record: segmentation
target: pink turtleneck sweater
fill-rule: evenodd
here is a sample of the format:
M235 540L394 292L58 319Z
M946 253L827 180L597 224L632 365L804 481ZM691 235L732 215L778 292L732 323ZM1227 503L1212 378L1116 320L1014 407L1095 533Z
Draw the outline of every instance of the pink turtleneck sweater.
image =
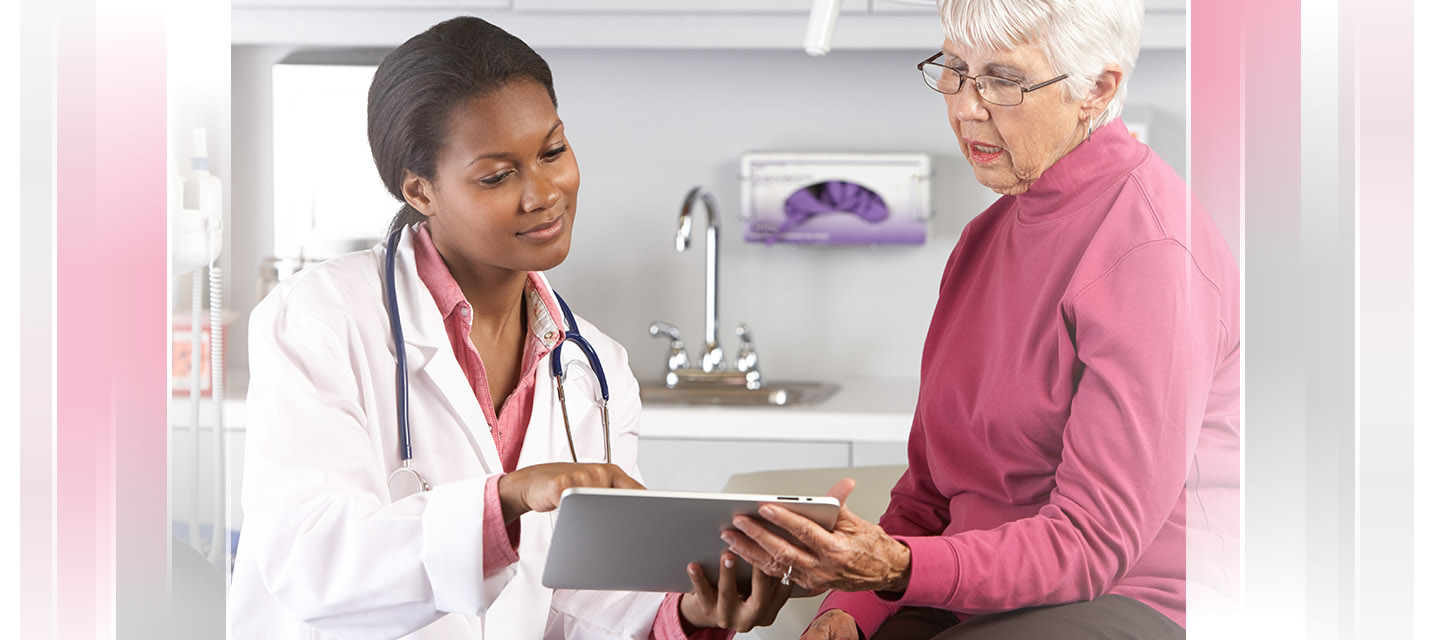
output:
M909 442L909 468L895 487L881 526L911 549L911 576L905 593L832 593L821 609L844 608L868 636L901 606L938 607L964 616L1093 599L1106 594L1128 595L1185 626L1187 503L1194 565L1223 568L1238 559L1239 291L1237 266L1212 220L1191 198L1182 179L1117 120L1100 129L1045 172L1024 195L1002 197L967 226L946 267L922 358L920 393ZM1223 584L1226 574L1207 570L1205 579Z

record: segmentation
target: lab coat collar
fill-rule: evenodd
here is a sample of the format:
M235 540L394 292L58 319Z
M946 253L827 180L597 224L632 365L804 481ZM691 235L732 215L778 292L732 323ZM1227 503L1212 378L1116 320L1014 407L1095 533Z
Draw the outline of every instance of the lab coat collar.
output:
M411 373L411 394L415 394L420 384L427 380L437 387L449 410L466 429L472 444L490 473L501 473L502 465L486 417L463 370L454 357L443 321L428 290L420 278L415 262L413 229L408 227L403 230L395 262L396 295L402 321L408 366ZM384 243L378 247L382 279L384 275Z
M563 315L559 308L555 295L543 273L533 271L528 274L529 280L525 289L525 297L528 307L531 331L542 343L547 351L555 347L563 337Z
M448 338L442 317L438 314L432 296L420 277L416 264L414 243L416 235L412 227L406 227L402 231L395 263L396 296L402 319L405 343L420 350L424 354L421 361L412 361L412 365L424 366L440 348L448 345ZM385 264L385 244L377 246L383 283Z
M420 276L416 260L416 245L418 230L414 227L406 227L403 231L396 262L397 298L402 309L408 309L417 321L405 325L405 343L427 351L427 360L435 350L450 347L449 336L444 324L443 316L436 321L434 314L425 313L427 309L436 308L434 297ZM528 277L524 292L530 331L541 341L547 351L552 348L561 340L564 329L563 315L550 284L542 272L528 272ZM383 244L380 254L383 259Z

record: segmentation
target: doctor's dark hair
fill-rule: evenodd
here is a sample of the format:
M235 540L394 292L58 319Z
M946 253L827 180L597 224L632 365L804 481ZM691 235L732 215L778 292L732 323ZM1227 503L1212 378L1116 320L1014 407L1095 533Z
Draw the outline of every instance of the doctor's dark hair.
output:
M403 203L385 235L424 219L424 215L405 202L401 187L407 170L427 180L434 180L437 157L447 138L449 119L455 108L471 98L493 92L520 80L540 83L556 105L552 74L545 60L520 39L478 17L459 17L442 22L413 37L388 54L378 66L368 92L367 133L374 161L386 190Z

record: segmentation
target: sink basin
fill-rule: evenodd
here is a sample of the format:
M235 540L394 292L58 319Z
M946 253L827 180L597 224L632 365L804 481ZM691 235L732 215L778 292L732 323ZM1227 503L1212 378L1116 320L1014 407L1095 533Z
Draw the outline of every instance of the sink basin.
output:
M753 390L737 385L707 384L681 384L674 388L669 388L659 381L641 382L640 393L642 402L652 404L738 405L761 406L791 406L816 404L835 394L840 386L832 383L787 381L770 381L762 388Z

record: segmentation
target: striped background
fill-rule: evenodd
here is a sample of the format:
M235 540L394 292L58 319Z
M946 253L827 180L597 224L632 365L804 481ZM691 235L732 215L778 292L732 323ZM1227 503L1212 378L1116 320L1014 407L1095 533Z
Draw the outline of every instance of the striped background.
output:
M1415 328L1440 325L1437 299L1438 200L1420 187L1435 180L1436 127L1423 117L1435 112L1434 71L1415 60L1440 60L1433 43L1440 24L1430 3L1382 0L1205 0L1191 4L1191 185L1237 246L1246 285L1246 609L1237 617L1192 617L1192 637L1411 638L1417 613L1436 603L1434 550L1414 548L1436 491L1437 411L1425 403L1439 388L1437 340ZM0 567L0 638L164 638L167 601L166 420L167 390L166 51L167 10L165 2L19 2L0 6L0 192L7 200L12 241L0 270L0 296L13 311L0 314L0 457Z

